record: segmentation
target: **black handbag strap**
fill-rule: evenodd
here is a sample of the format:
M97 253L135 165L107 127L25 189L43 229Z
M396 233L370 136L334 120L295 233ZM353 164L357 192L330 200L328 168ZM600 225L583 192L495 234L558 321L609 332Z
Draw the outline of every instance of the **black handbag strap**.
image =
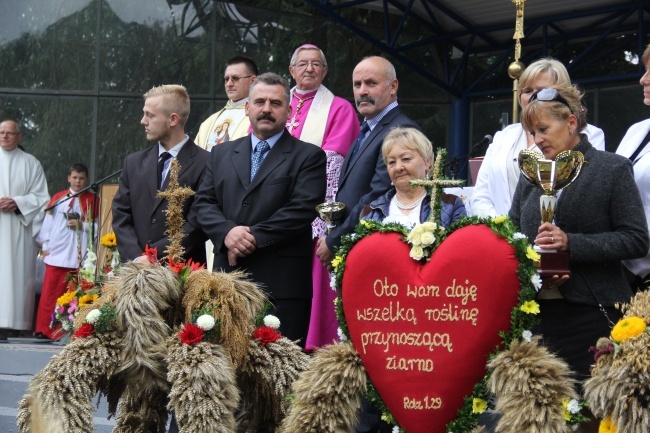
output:
M634 164L635 160L639 154L646 146L650 140L650 131L649 129L648 133L634 152L629 158Z

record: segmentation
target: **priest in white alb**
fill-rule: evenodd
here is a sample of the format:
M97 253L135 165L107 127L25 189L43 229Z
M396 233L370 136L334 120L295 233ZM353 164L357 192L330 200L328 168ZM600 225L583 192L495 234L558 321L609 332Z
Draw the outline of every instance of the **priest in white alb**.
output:
M327 154L327 190L325 201L333 201L337 191L340 171L345 156L359 134L360 126L356 112L352 104L343 98L336 96L322 84L328 70L325 54L316 45L306 44L295 49L290 62L289 72L297 84L291 91L291 113L286 126L291 135L301 140L321 147ZM336 340L338 327L333 304L336 294L330 286L329 273L314 254L312 269L313 283L313 297L310 326L305 349L312 350ZM323 221L316 219L312 225L314 242L327 233L327 228Z
M32 326L35 296L33 288L36 255L34 238L40 226L41 209L50 201L44 172L38 160L18 147L22 135L18 124L10 119L0 123L0 300L0 340L6 340L9 330L30 330Z
M244 56L236 56L229 59L223 77L224 90L229 99L224 107L207 118L201 125L194 141L201 148L210 151L214 146L243 137L248 135L251 124L249 119L245 112L245 106L249 98L250 85L259 73L258 68L253 60ZM209 239L206 243L206 268L212 272L214 255L212 243Z

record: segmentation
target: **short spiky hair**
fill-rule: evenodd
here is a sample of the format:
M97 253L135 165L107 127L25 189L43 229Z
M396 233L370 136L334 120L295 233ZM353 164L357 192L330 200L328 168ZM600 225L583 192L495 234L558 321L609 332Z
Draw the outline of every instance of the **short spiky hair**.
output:
M284 90L285 98L286 103L289 104L290 100L290 89L289 84L287 80L281 76L275 73L271 72L267 72L256 77L250 87L250 94L252 94L254 88L257 84L262 83L268 85L279 85L283 86Z
M258 76L259 72L258 68L254 61L250 58L245 56L238 55L231 58L227 61L226 66L229 66L237 64L245 64L250 74Z
M73 171L80 173L85 173L87 177L89 175L89 171L87 166L81 163L75 163L70 166L68 171L68 175L72 174Z
M145 100L151 97L163 96L165 100L165 103L162 108L168 115L175 113L179 116L181 125L185 125L190 113L190 99L186 88L181 85L172 84L170 85L166 85L156 86L152 88L143 95Z

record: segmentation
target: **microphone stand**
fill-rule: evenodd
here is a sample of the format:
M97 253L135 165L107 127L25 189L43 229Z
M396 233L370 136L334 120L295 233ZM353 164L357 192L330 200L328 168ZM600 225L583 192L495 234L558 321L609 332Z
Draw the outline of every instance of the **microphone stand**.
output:
M46 212L52 209L58 205L67 201L87 191L92 189L96 194L98 190L97 187L107 180L121 173L123 169L121 169L99 180L77 192L73 194L69 194L64 197L52 205L43 210Z

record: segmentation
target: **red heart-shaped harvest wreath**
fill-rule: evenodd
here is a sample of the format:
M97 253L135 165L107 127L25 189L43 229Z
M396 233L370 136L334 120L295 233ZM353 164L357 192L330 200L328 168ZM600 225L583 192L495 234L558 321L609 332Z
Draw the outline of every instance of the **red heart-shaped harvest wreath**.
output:
M409 257L410 246L400 239L401 235L394 233L385 234L375 233L359 241L348 253L342 281L342 302L350 337L363 362L371 381L400 426L408 433L441 433L463 405L464 397L471 395L474 386L484 375L487 358L500 342L499 331L509 331L511 311L517 304L520 285L517 274L518 263L514 248L484 225L472 225L458 229L450 234L434 252L429 262L423 265Z

